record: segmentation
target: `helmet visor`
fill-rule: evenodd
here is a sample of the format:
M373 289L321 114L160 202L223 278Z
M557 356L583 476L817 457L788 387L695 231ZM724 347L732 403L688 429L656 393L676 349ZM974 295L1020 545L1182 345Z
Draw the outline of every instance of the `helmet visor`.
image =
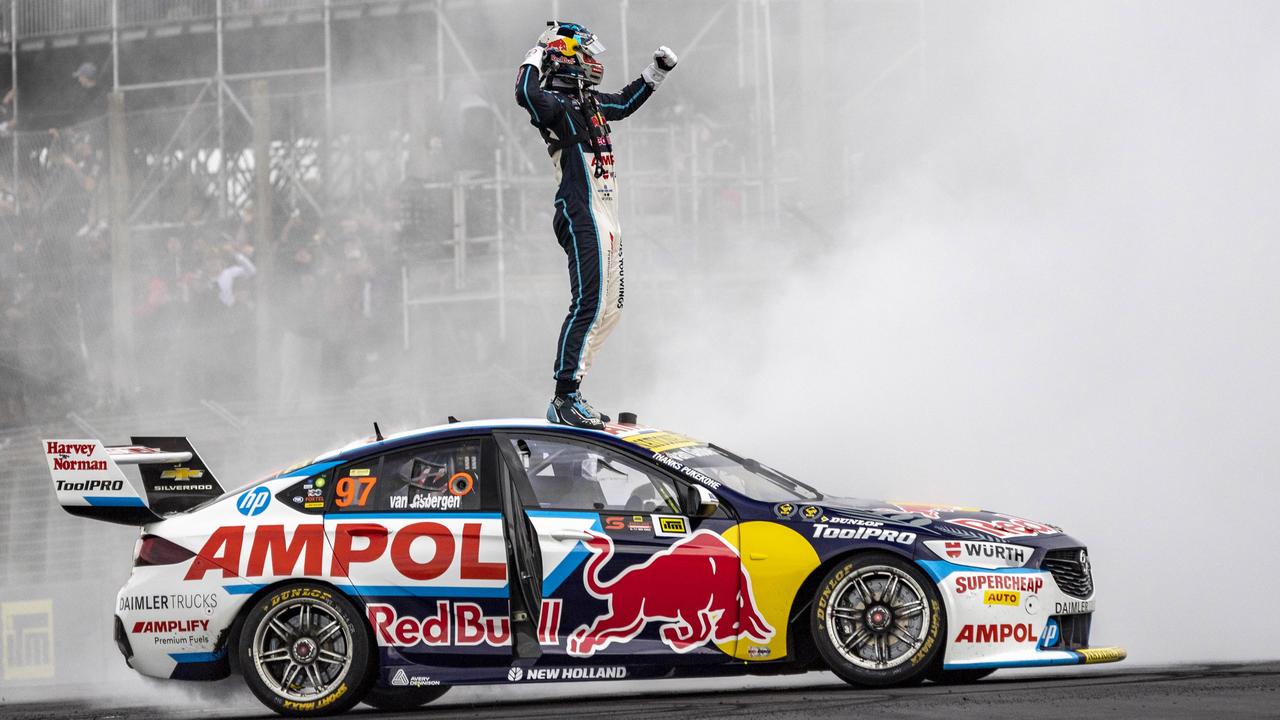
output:
M603 53L606 49L603 43L593 34L579 36L578 40L583 50L592 55L598 55Z

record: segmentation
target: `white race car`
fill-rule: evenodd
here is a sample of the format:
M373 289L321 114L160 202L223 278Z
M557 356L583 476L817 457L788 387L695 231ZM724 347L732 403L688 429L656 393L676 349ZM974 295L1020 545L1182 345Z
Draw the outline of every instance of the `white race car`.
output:
M627 423L592 432L530 420L457 423L358 442L227 494L185 438L133 438L131 446L106 447L98 440L48 440L43 443L60 505L75 515L141 526L133 571L116 600L115 639L130 666L148 676L188 680L218 679L238 671L265 705L287 716L339 713L362 701L387 710L415 707L442 695L451 685L787 673L827 668L851 684L880 686L918 681L969 682L1000 668L1119 661L1124 650L1088 646L1095 593L1086 548L1054 526L966 507L831 498L755 460L684 436Z

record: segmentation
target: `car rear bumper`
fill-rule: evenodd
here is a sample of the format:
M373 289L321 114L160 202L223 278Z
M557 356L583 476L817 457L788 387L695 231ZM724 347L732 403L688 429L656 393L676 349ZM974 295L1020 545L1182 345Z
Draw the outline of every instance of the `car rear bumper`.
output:
M218 679L229 675L226 633L246 597L229 595L221 586L211 583L184 583L175 566L137 567L117 595L114 635L116 644L129 666L141 674L158 678L201 680Z

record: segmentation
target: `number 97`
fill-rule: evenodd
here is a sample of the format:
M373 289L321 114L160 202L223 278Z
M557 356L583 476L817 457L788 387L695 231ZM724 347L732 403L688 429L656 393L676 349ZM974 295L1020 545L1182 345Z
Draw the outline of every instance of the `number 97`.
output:
M376 483L377 477L342 477L336 482L335 490L337 497L336 503L337 507L344 508L354 505L358 507L365 507L369 494Z

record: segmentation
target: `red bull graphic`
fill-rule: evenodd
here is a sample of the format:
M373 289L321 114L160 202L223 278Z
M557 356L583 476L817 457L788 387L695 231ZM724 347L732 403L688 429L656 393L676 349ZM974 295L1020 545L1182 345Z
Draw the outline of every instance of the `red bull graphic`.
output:
M574 631L568 638L567 651L570 656L589 657L615 643L625 643L636 637L649 622L666 622L660 629L661 640L677 653L689 652L710 642L723 643L746 637L764 645L776 633L756 607L749 575L745 572L736 549L719 535L704 529L677 542L640 565L628 567L607 583L598 577L601 570L614 555L614 544L608 536L594 533L584 543L593 556L584 568L584 584L592 596L609 602L608 612Z
M894 502L885 507L880 509L892 512L899 512L918 515L927 518L937 520L941 519L938 512L953 512L964 511L969 512L977 510L977 508L943 504L921 503Z
M366 615L378 645L385 647L416 647L477 646L482 644L494 647L511 645L510 621L507 615L487 616L479 605L471 602L438 600L433 616L419 617L399 614L395 606L380 602L371 602L366 605ZM544 599L541 606L540 620L537 630L539 644L557 646L562 601L557 599Z
M1008 515L1001 514L990 520L970 518L950 518L946 522L982 532L1000 538L1058 534L1058 529L1048 525Z
M572 57L576 54L578 43L574 38L566 37L559 37L546 43L546 51L557 52L567 57Z

